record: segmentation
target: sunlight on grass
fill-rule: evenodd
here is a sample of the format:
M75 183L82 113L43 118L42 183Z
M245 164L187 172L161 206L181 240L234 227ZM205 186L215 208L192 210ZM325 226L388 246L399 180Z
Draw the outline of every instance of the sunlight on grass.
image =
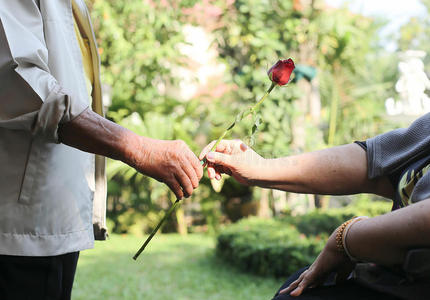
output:
M265 278L242 273L221 262L214 257L214 251L215 243L213 237L201 235L191 235L184 237L174 234L157 236L139 258L137 262L131 258L140 246L144 239L128 235L126 236L114 235L106 242L100 242L96 243L95 249L82 252L78 266L73 293L73 300L110 299L145 299L158 300L173 299L177 300L200 299L224 300L251 299L271 299L273 295L282 282L272 278Z

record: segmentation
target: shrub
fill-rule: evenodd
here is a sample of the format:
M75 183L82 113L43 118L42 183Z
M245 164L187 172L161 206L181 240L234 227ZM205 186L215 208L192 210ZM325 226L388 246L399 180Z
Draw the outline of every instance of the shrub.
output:
M217 255L226 261L238 267L243 270L263 275L268 275L281 276L290 274L300 268L311 263L324 246L326 235L320 236L314 236L309 238L299 232L293 225L289 225L280 220L263 220L256 218L244 219L228 227L218 236L217 249Z
M338 208L327 211L316 210L304 215L295 217L290 216L274 219L264 219L252 218L244 219L224 229L218 237L217 242L217 255L225 261L245 271L262 275L287 276L301 268L312 263L324 246L328 236L343 222L357 215L375 216L388 211L390 206L389 202L380 202L358 201L352 205L342 208Z

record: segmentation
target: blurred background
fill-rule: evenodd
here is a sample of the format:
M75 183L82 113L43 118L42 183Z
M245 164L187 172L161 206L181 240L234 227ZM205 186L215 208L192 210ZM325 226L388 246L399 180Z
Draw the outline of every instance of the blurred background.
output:
M262 123L257 134L251 138L252 117L236 127L231 137L251 143L256 151L265 157L278 157L366 139L389 130L406 126L419 116L430 111L429 87L430 56L426 55L430 44L430 0L393 1L281 0L88 0L102 62L103 100L108 118L142 135L159 139L182 139L198 154L205 145L219 136L239 111L249 106L261 97L270 85L266 72L279 59L293 58L297 66L292 84L274 90L261 109ZM328 235L346 219L354 215L376 215L390 211L391 203L368 195L341 197L295 194L241 186L227 176L219 182L211 182L206 176L191 198L185 199L136 263L131 258L174 200L174 196L163 184L143 176L120 162L108 161L108 225L111 238L106 242L96 243L96 249L81 253L73 299L172 299L243 299L270 299L286 277L297 269L311 263L321 249Z

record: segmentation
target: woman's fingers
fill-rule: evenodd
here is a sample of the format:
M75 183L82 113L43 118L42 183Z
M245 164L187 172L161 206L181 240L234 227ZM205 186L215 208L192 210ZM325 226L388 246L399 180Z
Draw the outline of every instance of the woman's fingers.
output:
M216 165L221 165L225 167L232 167L234 162L233 161L232 156L230 155L217 152L209 152L206 157L208 161Z
M210 179L215 179L219 180L222 178L222 174L225 174L232 175L232 174L231 170L225 167L218 165L214 165L209 163L208 166L208 175Z
M199 160L203 160L210 151L211 153L211 151L213 147L216 143L218 141L214 140L205 147L201 152L199 156ZM225 150L230 141L226 140L222 140L217 146L217 148L213 151L221 152L225 152Z
M213 141L210 143L205 147L204 148L201 152L199 156L199 160L203 160L207 153L210 152L210 151L215 144L216 142L217 141Z
M240 140L222 140L217 146L214 150L214 151L226 154L234 154L239 152L240 150L245 151L246 150L247 146ZM201 152L199 156L199 160L203 160L208 153L211 152L212 147L215 145L216 141L213 141L207 145ZM244 150L243 145L246 149Z
M213 141L205 147L199 155L199 159L202 160L206 157L206 163L208 175L209 179L215 179L220 180L223 174L232 175L232 170L235 158L236 158L235 154L239 154L248 150L248 146L244 144L241 140L222 140L216 148L215 151L211 151L212 147L215 145L216 141Z
M296 296L300 296L303 292L309 285L309 280L308 282L307 278L306 276L292 292L290 292L290 295L296 297Z
M301 295L306 288L309 288L318 286L320 281L316 281L315 278L316 275L314 269L313 271L312 267L307 270L303 272L297 280L290 284L287 288L280 291L280 294L284 294L288 293L292 296L297 296Z
M297 280L292 283L286 288L280 291L279 293L282 294L288 294L288 293L296 288L300 282L299 278L298 280Z
M307 270L306 270L300 275L298 279L293 282L286 288L280 291L280 294L283 294L291 292L293 290L298 286L305 276L309 269Z
M209 179L214 179L216 175L215 166L213 164L209 163L208 162L207 171Z

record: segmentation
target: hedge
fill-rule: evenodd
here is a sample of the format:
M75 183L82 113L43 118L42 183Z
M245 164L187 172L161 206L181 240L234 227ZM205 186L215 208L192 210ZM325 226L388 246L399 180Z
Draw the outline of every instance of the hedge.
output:
M226 261L236 266L245 271L265 275L284 276L282 275L290 274L300 268L311 263L324 246L325 237L315 236L309 238L299 232L294 226L286 224L280 220L263 220L255 218L248 218L240 221L228 227L218 236L217 243L217 255Z
M314 211L306 215L295 217L288 216L276 219L261 219L254 217L242 220L225 228L218 236L216 250L217 256L228 263L236 266L244 271L266 276L288 276L300 268L311 264L322 249L328 236L342 223L355 215L365 215L374 216L388 211L390 205L386 203L368 203L364 205L357 205L340 209L333 209L329 211Z

